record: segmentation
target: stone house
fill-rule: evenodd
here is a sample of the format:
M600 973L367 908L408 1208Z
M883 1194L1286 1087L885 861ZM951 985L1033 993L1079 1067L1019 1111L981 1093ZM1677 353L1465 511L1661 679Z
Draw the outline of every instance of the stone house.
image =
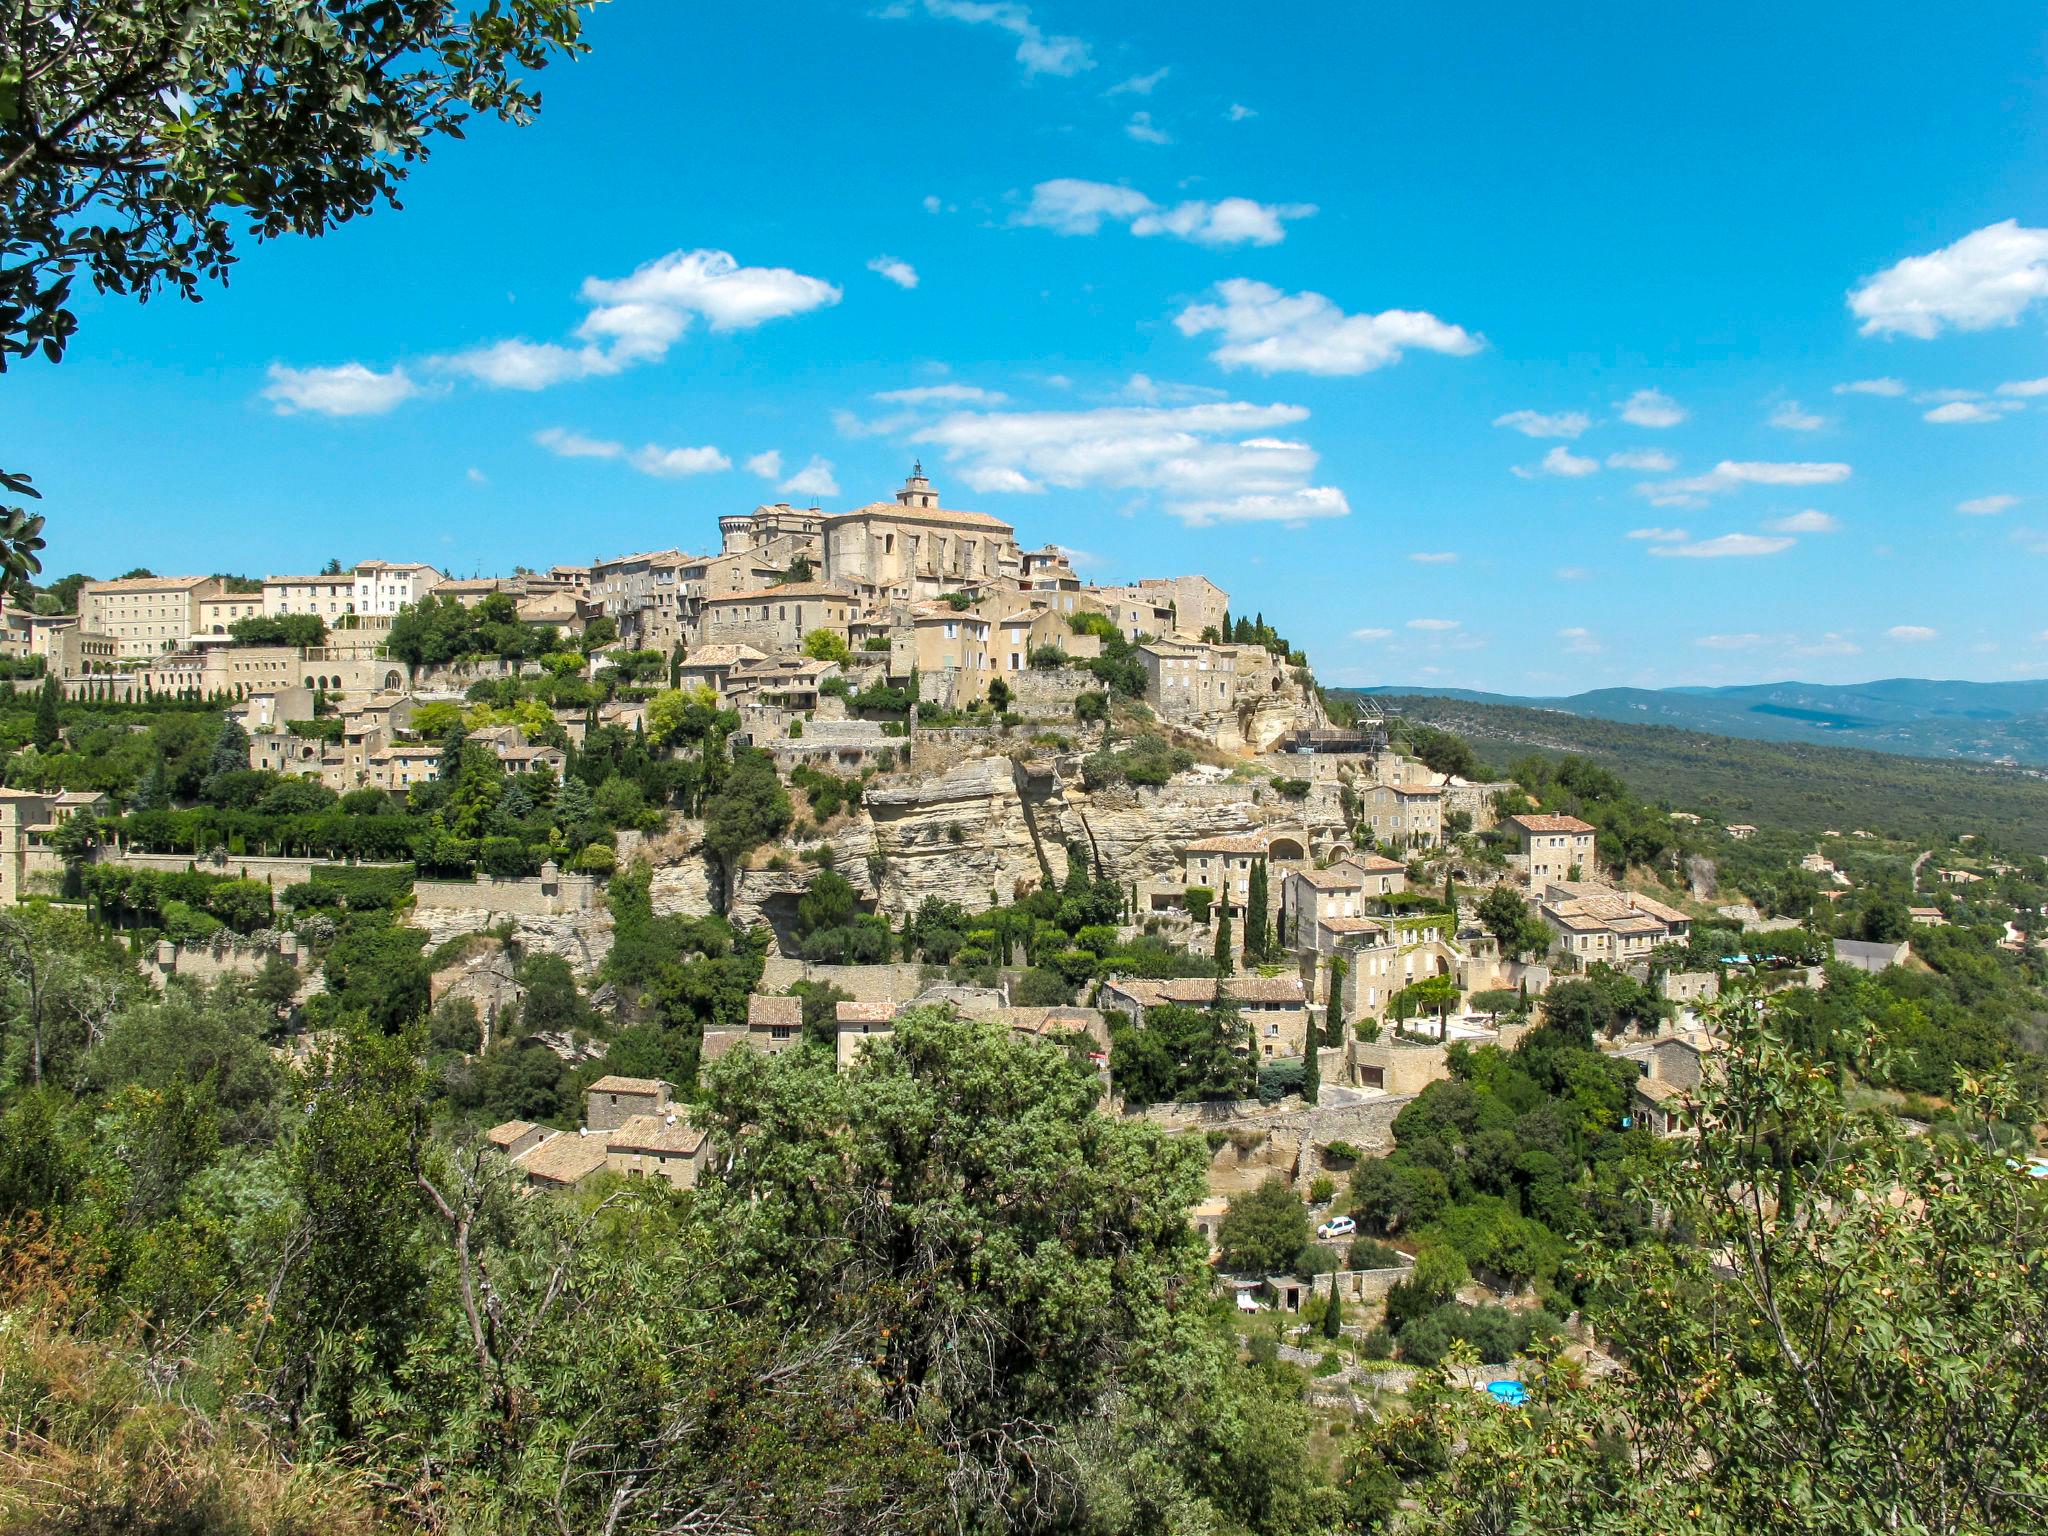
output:
M1011 525L987 514L946 509L919 466L891 502L874 503L823 519L823 566L826 579L875 603L909 603L1022 577L1023 559Z
M800 653L805 635L823 628L844 638L859 605L847 591L821 582L803 582L705 599L697 637L701 645L750 645L772 655Z
M0 906L15 906L32 892L32 879L39 876L54 879L63 863L50 844L56 828L76 814L101 815L108 809L107 796L95 791L69 791L47 792L0 787Z
M1518 854L1528 862L1530 889L1539 891L1552 882L1587 878L1595 872L1596 829L1580 819L1566 815L1526 814L1509 817L1504 824L1516 837Z
M618 1128L635 1115L660 1117L668 1113L673 1088L663 1080L606 1075L591 1083L585 1093L587 1126L594 1131L610 1131Z
M1431 847L1442 840L1442 789L1435 785L1404 783L1381 783L1370 786L1361 794L1364 821L1379 842L1397 848Z
M1300 1057L1305 1049L1308 1021L1306 993L1299 976L1268 977L1247 975L1218 980L1213 978L1185 978L1166 980L1112 978L1103 982L1099 1001L1103 1010L1121 1012L1140 1025L1147 1008L1169 1004L1205 1009L1223 1000L1235 1006L1248 1025L1262 1057Z
M360 615L388 618L395 617L402 609L418 604L446 579L444 574L430 565L418 562L393 562L370 560L359 563L353 570L353 612Z
M1536 903L1539 914L1556 935L1555 950L1576 959L1583 965L1601 961L1619 967L1644 960L1661 944L1687 939L1692 921L1688 914L1639 893L1617 890L1595 882L1552 880Z
M679 1188L692 1188L709 1157L710 1141L705 1131L693 1127L683 1115L673 1111L661 1115L645 1114L632 1116L605 1137L606 1170L630 1178L660 1178Z
M84 583L78 593L79 629L112 639L121 658L145 658L179 648L201 631L200 606L203 599L223 595L226 585L214 576L150 576Z
M261 612L269 617L303 614L318 616L331 626L344 615L354 612L355 583L352 574L338 573L317 575L272 575L264 579L261 597Z

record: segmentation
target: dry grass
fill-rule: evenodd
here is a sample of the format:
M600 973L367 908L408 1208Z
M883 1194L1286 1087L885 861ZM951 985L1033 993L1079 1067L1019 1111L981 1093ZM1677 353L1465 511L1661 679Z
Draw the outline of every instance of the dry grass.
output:
M175 1366L155 1371L121 1345L77 1337L45 1308L19 1305L0 1313L0 1536L365 1536L387 1529L364 1482L328 1464L293 1465L255 1425L226 1413L211 1417L182 1399Z

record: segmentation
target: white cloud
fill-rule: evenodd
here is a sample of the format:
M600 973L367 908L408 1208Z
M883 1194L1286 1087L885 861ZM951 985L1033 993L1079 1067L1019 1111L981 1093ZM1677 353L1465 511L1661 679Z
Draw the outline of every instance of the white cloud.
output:
M1919 643L1937 639L1939 633L1936 629L1917 625L1896 625L1886 630L1886 637L1899 643Z
M1669 396L1656 389L1643 389L1635 391L1626 401L1617 404L1622 419L1630 424L1646 428L1666 428L1678 425L1687 419L1688 413Z
M1229 498L1168 503L1167 512L1191 526L1209 526L1219 522L1277 522L1296 527L1311 521L1348 516L1351 508L1341 489L1325 486L1311 486L1280 493L1253 493Z
M1943 388L1945 389L1924 390L1914 396L1915 403L1926 404L1959 401L1977 401L1985 398L1982 391L1963 388Z
M1764 526L1774 532L1793 534L1820 534L1838 532L1842 526L1839 520L1830 514L1814 509L1807 509L1767 521Z
M1562 445L1556 445L1548 451L1538 465L1538 471L1543 474L1573 478L1582 477L1596 473L1599 468L1599 461L1590 457L1574 455Z
M1979 424L2002 420L2009 413L2023 408L2019 402L2010 400L1990 402L1971 400L1955 400L1933 407L1924 413L1923 419L1934 424Z
M942 211L943 203L941 198L933 194L927 194L922 200L922 207L928 214L937 214Z
M1885 397L1899 397L1907 393L1907 386L1900 380L1890 377L1880 377L1870 379L1846 382L1833 386L1833 394L1860 394Z
M1907 258L1852 289L1847 300L1863 335L1902 334L1922 339L1934 338L1947 325L1967 332L2012 324L2035 301L2048 295L2048 230L2026 228L2010 218L1970 233L1949 246L1923 256Z
M1312 216L1317 210L1312 203L1266 204L1235 195L1214 201L1188 200L1167 208L1134 188L1073 178L1059 178L1034 185L1030 203L1015 217L1019 225L1045 228L1070 236L1095 235L1106 222L1126 224L1138 236L1167 235L1214 248L1240 245L1271 246L1285 240L1287 222Z
M996 465L969 466L962 474L972 490L986 493L1043 494L1045 487L1040 483L1032 480L1021 472L1008 466Z
M561 428L547 428L534 433L534 442L560 457L622 460L641 473L660 478L678 478L730 469L730 460L715 447L664 447L650 443L629 452L621 442L597 439Z
M1406 628L1423 632L1448 632L1460 628L1462 621L1438 618L1418 618L1407 621Z
M635 451L630 458L631 466L645 474L661 478L680 478L703 473L724 471L731 467L731 460L713 446L666 448L650 444Z
M1764 485L1784 487L1805 487L1838 483L1851 477L1852 466L1838 462L1788 462L1722 461L1706 474L1679 480L1646 483L1637 489L1657 505L1699 505L1704 497L1731 492L1747 485Z
M1791 654L1807 657L1843 656L1861 654L1862 648L1845 634L1838 632L1829 632L1812 641L1798 641L1789 647Z
M1217 284L1220 303L1192 305L1175 318L1176 327L1188 337L1217 331L1223 338L1210 357L1224 368L1248 367L1265 374L1286 371L1331 376L1355 375L1396 363L1410 347L1463 356L1480 350L1483 339L1425 312L1396 310L1348 315L1320 293L1289 294L1261 282L1239 278Z
M2018 503L2019 497L2006 494L1995 494L1963 501L1957 505L1956 512L1973 516L1988 516L2001 514Z
M2048 376L2029 380L2004 382L1997 386L1996 392L1999 396L2030 398L2048 394Z
M1256 110L1240 103L1232 103L1225 114L1228 121L1233 122L1241 122L1257 116Z
M777 488L781 494L806 496L821 498L839 495L839 488L833 473L833 464L814 454L803 468L779 484Z
M536 390L573 379L615 374L632 365L659 361L700 316L714 332L738 331L840 302L840 288L786 268L741 267L729 253L711 250L674 251L619 279L586 278L579 295L590 308L577 329L578 346L511 339L434 359L434 365L495 387Z
M1285 240L1285 222L1312 216L1317 212L1315 205L1305 203L1270 205L1235 196L1209 202L1194 200L1139 216L1131 224L1132 232L1141 237L1163 234L1216 248L1240 245L1271 246Z
M1296 523L1347 515L1350 506L1340 489L1313 483L1319 455L1308 443L1270 434L1306 420L1308 411L1296 405L1219 401L1170 406L1110 406L1070 411L960 410L889 427L907 433L910 442L935 448L972 485L997 489L1047 486L1072 490L1086 487L1159 494L1164 511L1196 526L1236 520Z
M1701 647L1714 650L1730 651L1754 649L1766 643L1767 636L1752 632L1711 634L1699 637L1694 643Z
M1532 438L1576 438L1589 428L1591 420L1587 414L1574 411L1547 413L1524 409L1507 413L1494 419L1493 426L1509 428Z
M867 264L867 269L899 287L909 291L915 289L919 283L919 275L912 264L884 254L871 259Z
M1825 418L1804 410L1796 400L1786 400L1776 405L1769 418L1769 425L1778 429L1804 432L1820 430L1827 424Z
M1645 527L1632 530L1626 534L1627 539L1657 542L1680 542L1690 537L1686 530L1681 529L1657 527Z
M1351 633L1352 638L1365 641L1374 641L1383 640L1391 637L1393 633L1392 629L1375 627L1354 629Z
M1557 631L1557 637L1566 642L1565 649L1570 654L1599 654L1604 648L1591 631L1583 627L1573 626Z
M533 441L559 457L615 459L622 457L625 450L620 442L596 439L558 427L551 427L535 432Z
M1033 19L1029 7L1000 0L922 0L923 11L936 18L993 27L1017 39L1016 58L1028 75L1043 74L1069 78L1095 66L1089 45L1079 38L1046 33ZM876 14L889 18L900 18L912 14L909 3L897 3Z
M1145 404L1179 404L1226 399L1227 391L1207 386L1158 381L1143 373L1133 373L1126 382L1115 394L1114 398Z
M1157 87L1170 73L1170 66L1163 66L1149 73L1130 77L1109 88L1105 95L1112 96L1130 94L1149 97Z
M1792 547L1796 541L1788 537L1771 537L1742 533L1732 533L1693 542L1656 544L1649 551L1654 556L1692 558L1758 557L1779 553Z
M871 397L879 401L913 406L937 403L962 403L1001 404L1008 398L1001 392L963 383L948 382L941 384L912 387L876 393Z
M1409 560L1416 563L1430 565L1445 565L1457 563L1459 556L1454 552L1415 552L1408 555Z
M465 471L466 478L470 483L480 486L487 485L489 481L488 476L479 468L472 466Z
M421 391L401 366L382 373L356 362L326 367L295 368L276 363L270 364L262 397L272 402L279 415L304 411L330 416L382 415Z
M1134 141L1155 145L1165 145L1173 142L1170 134L1155 125L1150 111L1141 110L1133 112L1125 127L1125 134Z
M1030 204L1016 217L1019 224L1050 229L1064 235L1094 235L1105 221L1128 222L1156 208L1150 197L1132 188L1073 178L1058 178L1034 185Z
M1576 566L1566 566L1558 568L1554 573L1557 579L1567 581L1582 581L1591 579L1593 574L1588 568Z
M1608 454L1606 464L1612 468L1658 473L1668 472L1676 468L1677 460L1671 455L1659 449L1632 449L1618 451Z
M782 475L783 461L780 450L768 450L751 456L744 461L744 468L750 473L765 480L774 481Z

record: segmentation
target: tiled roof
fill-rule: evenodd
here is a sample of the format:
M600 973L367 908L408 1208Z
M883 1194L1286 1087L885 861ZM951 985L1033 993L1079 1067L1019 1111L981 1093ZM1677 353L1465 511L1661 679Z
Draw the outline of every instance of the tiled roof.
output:
M1655 1078L1643 1077L1635 1080L1632 1086L1636 1091L1655 1103L1662 1105L1683 1098L1686 1091L1678 1086Z
M708 598L704 600L704 606L792 599L825 599L851 603L854 599L852 594L838 587L814 582L801 582Z
M1370 918L1362 917L1333 917L1319 920L1319 926L1334 934L1374 933L1385 932L1384 925Z
M537 1128L534 1123L517 1120L512 1120L493 1127L486 1132L485 1140L493 1146L502 1148L510 1145Z
M1595 827L1573 816L1554 814L1525 814L1509 818L1510 822L1528 832L1539 834L1586 834L1595 832Z
M802 1022L802 999L793 996L765 995L755 994L748 999L748 1028L762 1028L800 1026Z
M590 1084L588 1091L642 1095L658 1095L668 1086L663 1080L607 1075Z
M1190 853L1263 854L1267 852L1270 840L1265 834L1222 836L1199 840L1188 844L1185 851Z
M871 503L844 513L834 514L823 519L828 523L860 519L881 519L927 523L952 524L1012 532L1014 526L989 514L937 508L915 508L892 501Z
M893 1022L895 1015L894 1006L886 1003L866 1003L858 1001L840 1001L835 1010L837 1022L842 1025L885 1025Z
M1346 864L1352 865L1367 873L1405 873L1406 866L1399 861L1376 854L1355 855L1345 860Z
M1345 865L1340 864L1327 869L1306 868L1294 871L1295 876L1317 890L1343 890L1357 887L1362 871L1355 865L1347 869Z
M751 646L742 644L715 644L702 647L688 654L680 665L682 670L733 665L740 662L766 659L766 654Z
M662 1116L643 1114L629 1117L618 1127L606 1135L609 1150L616 1151L690 1155L696 1152L706 1140L706 1133L692 1126L677 1115Z
M605 1165L607 1149L603 1137L560 1132L551 1137L520 1160L518 1165L534 1181L560 1185L572 1185L600 1170Z
M180 577L135 577L83 583L81 591L91 593L176 589L191 589L214 579L209 576L184 576Z

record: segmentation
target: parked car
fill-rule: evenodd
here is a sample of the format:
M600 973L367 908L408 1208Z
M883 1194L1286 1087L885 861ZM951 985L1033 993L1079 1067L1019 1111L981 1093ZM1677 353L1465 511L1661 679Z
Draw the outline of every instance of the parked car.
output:
M1351 1236L1357 1232L1357 1224L1354 1218L1347 1216L1336 1216L1318 1226L1315 1231L1318 1238L1326 1240Z

